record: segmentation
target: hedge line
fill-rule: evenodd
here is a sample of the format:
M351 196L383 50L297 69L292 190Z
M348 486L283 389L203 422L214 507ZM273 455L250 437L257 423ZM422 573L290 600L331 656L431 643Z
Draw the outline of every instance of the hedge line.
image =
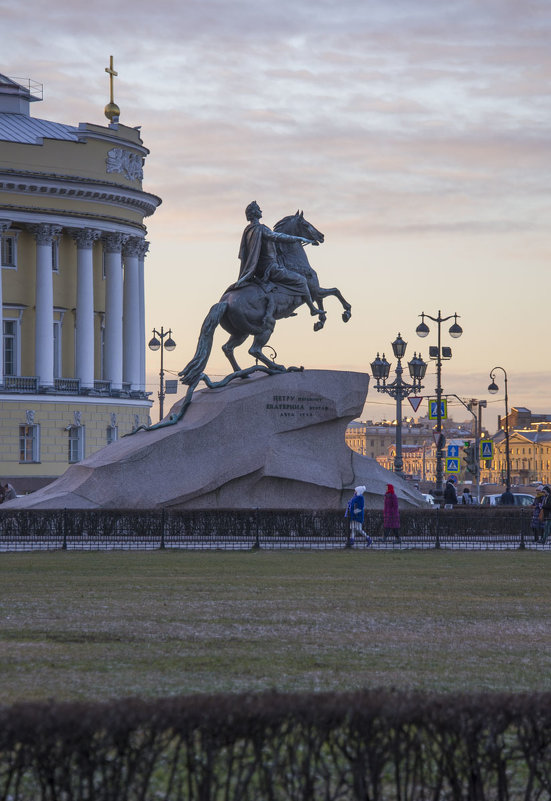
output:
M213 801L415 801L464 801L549 799L551 795L551 693L533 694L438 695L375 690L345 694L308 694L202 695L154 700L127 699L104 703L22 703L0 709L0 799L15 801L85 801L133 801L151 799Z

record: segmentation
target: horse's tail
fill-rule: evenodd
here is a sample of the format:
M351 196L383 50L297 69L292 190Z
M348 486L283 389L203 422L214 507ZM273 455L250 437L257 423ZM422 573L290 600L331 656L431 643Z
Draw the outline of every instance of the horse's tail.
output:
M197 383L207 363L212 348L214 332L220 321L228 306L228 301L221 301L212 306L203 323L199 337L196 351L194 357L179 374L183 384L190 385Z

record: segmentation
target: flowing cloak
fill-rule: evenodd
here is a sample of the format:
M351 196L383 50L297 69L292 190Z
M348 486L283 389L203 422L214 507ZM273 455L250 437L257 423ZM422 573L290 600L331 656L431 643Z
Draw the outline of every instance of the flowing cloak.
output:
M241 263L238 281L237 283L242 284L246 281L250 281L254 275L259 262L262 244L263 226L258 223L250 223L243 232L238 257Z

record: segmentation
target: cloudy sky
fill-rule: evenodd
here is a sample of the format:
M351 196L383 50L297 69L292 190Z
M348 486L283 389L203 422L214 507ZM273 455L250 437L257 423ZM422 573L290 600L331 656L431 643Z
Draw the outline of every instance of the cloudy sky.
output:
M486 421L491 428L503 407L503 394L488 396L489 371L498 364L508 371L509 403L551 413L550 343L551 103L551 5L545 0L199 0L117 2L62 0L47 6L37 0L17 4L0 0L3 61L0 71L10 76L31 78L44 84L44 102L33 105L32 115L71 124L101 122L110 84L104 70L112 53L117 71L115 95L124 125L141 125L144 143L149 149L143 188L163 198L163 204L148 222L147 328L172 327L177 349L166 358L169 369L179 370L192 357L203 316L238 273L237 253L248 202L258 200L268 226L299 208L325 235L325 244L307 252L323 286L337 286L353 305L353 317L345 326L338 302L329 298L326 329L315 334L305 306L297 317L279 322L271 341L280 362L318 368L366 371L378 351L388 353L398 331L409 342L407 357L436 343L436 326L424 341L414 335L420 314L460 315L464 336L452 341L444 324L442 343L452 345L453 358L443 366L443 392L489 400ZM386 397L370 390L364 418L394 416ZM209 367L211 375L226 374L229 366L219 348L227 336L218 332ZM158 389L159 355L148 354L150 390ZM425 393L434 391L434 362L428 369ZM239 354L244 367L250 360L244 347Z

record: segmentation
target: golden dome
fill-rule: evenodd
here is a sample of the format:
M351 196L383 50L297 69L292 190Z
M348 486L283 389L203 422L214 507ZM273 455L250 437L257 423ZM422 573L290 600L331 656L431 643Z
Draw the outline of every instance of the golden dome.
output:
M120 115L120 110L117 104L113 102L109 102L105 107L104 112L106 117L112 122L114 118L118 118Z

